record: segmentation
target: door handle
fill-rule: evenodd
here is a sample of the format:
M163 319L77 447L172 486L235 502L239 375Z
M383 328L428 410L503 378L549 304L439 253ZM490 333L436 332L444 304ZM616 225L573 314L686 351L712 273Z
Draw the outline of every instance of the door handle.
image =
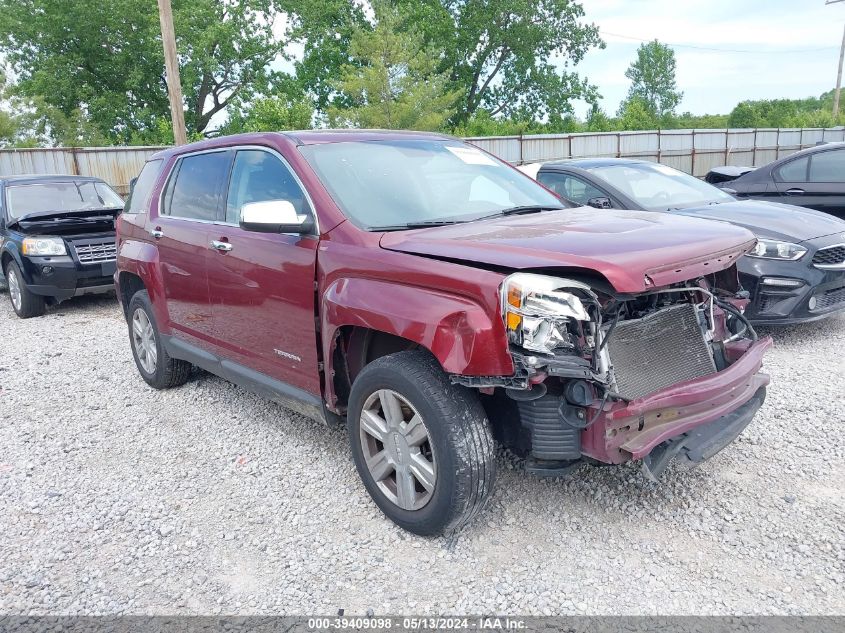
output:
M216 240L212 240L210 244L212 248L221 252L228 252L232 250L233 246L231 243Z
M164 234L160 227L156 227L156 228L150 231L151 236L156 239L161 239L164 235Z
M798 188L790 188L784 192L788 195L801 195L805 193L806 192L802 189Z

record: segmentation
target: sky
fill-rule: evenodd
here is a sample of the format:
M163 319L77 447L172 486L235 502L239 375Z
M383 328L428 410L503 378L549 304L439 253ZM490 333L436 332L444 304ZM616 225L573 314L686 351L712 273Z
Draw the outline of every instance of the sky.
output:
M749 99L800 98L819 95L835 86L839 49L845 24L845 2L825 6L825 0L581 0L585 13L584 21L598 25L607 46L604 50L592 49L575 69L597 86L602 97L601 105L609 115L615 113L630 84L624 73L636 56L636 48L645 40L657 39L674 47L677 63L676 84L685 95L677 111L698 114L728 114L738 102ZM586 114L587 104L577 103L575 113L582 117Z

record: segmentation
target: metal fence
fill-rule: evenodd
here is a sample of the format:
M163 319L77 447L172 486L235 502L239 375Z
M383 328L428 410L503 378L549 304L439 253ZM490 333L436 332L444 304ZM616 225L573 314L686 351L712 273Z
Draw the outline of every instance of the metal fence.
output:
M0 176L27 174L73 174L99 177L113 186L122 196L128 193L130 180L136 176L149 156L163 148L157 147L104 147L96 148L0 149Z
M760 166L821 142L845 141L845 127L825 129L820 128L792 129L732 129L664 130L626 132L537 135L468 138L466 140L514 164L521 164L571 158L596 157L620 157L644 159L659 162L702 178L712 168L725 165Z
M845 141L845 127L825 129L754 129L664 130L625 132L536 135L470 138L466 140L514 164L520 164L578 157L623 157L647 159L665 164L700 177L714 167L728 164L759 166L821 142ZM96 148L0 149L0 175L35 174L74 174L100 177L125 195L131 179L138 174L147 158L162 147L104 147Z

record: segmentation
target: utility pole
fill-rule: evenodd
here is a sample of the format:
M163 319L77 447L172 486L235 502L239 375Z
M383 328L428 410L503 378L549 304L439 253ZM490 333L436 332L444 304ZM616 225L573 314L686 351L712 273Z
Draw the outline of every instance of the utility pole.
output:
M840 99L843 65L843 61L845 61L845 29L843 29L843 37L840 50L837 78L835 92L834 91L833 114L834 122L838 119L840 106ZM828 5L844 1L842 0L826 0L825 4Z
M169 98L175 145L183 145L187 143L187 138L182 101L182 96L174 27L170 0L158 0L159 11L166 70L166 78Z

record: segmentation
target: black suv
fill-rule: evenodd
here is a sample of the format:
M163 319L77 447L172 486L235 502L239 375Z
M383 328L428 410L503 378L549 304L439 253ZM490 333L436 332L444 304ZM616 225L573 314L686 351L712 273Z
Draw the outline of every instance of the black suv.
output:
M74 296L112 291L116 256L114 221L124 204L122 199L109 185L97 178L74 176L15 176L0 178L0 262L13 309L19 317L26 318L43 315L46 304L57 303Z

